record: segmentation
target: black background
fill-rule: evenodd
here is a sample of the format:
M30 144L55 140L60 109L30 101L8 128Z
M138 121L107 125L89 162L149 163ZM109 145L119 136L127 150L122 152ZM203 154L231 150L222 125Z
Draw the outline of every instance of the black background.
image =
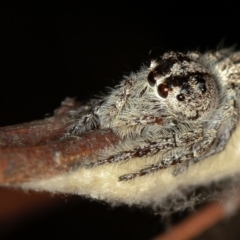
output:
M151 49L159 47L168 50L201 50L216 49L220 43L227 47L236 44L236 49L240 47L239 18L239 6L229 1L218 1L218 5L196 1L186 1L130 2L125 2L108 4L94 2L73 4L65 3L20 3L16 1L1 2L1 49L0 55L1 83L0 106L1 111L0 126L9 125L43 118L50 115L65 97L74 97L81 101L86 100L104 91L106 86L113 86L117 84L123 74L138 70L141 64L148 61L148 54ZM84 200L80 197L73 197L61 196L61 202L57 207L48 209L49 214L43 213L44 217L32 218L31 223L21 224L21 228L14 228L7 238L24 236L26 240L30 231L37 231L39 236L43 237L47 234L54 236L78 237L82 239L114 237L115 238L147 239L164 229L164 225L151 211L134 208L122 207L113 209L104 204Z

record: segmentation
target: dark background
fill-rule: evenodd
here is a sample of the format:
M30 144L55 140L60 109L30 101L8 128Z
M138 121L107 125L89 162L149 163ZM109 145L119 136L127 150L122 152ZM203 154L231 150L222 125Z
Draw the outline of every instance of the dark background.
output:
M239 18L239 6L229 1L218 1L218 5L213 5L199 1L171 1L125 2L108 4L89 2L89 5L61 3L51 4L35 3L18 3L18 1L1 1L1 17L0 34L1 38L0 53L1 86L0 103L1 114L0 121L0 126L10 125L43 118L50 115L65 97L74 97L79 100L84 101L104 91L106 86L115 86L123 75L139 69L140 65L148 61L148 54L151 49L159 47L168 50L201 50L216 49L220 43L227 47L236 44L236 49L240 47ZM61 236L76 237L83 239L107 238L122 239L148 239L164 229L168 224L163 224L160 218L147 209L122 207L113 209L105 204L82 199L81 197L55 196L51 207L45 205L23 217L19 217L15 220L5 220L5 237L9 239L19 237L31 240L33 232L41 238L46 236L57 237ZM24 195L18 192L8 193L3 189L2 199L6 195L10 200L15 199L18 205L18 197L24 201L33 201L43 196L36 194ZM44 195L51 203L53 199L50 195Z

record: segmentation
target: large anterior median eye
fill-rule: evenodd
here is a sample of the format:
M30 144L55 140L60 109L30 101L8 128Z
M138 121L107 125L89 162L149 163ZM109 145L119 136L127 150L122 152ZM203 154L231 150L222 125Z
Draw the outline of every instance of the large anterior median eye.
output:
M168 86L165 84L160 84L157 88L159 96L161 96L163 98L167 98L169 90Z
M151 71L148 75L147 79L150 86L154 86L156 83L156 79L154 73Z

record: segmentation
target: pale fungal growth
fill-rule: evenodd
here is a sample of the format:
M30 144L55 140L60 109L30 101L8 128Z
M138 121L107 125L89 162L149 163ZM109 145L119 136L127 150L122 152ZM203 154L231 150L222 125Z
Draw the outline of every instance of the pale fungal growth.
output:
M218 182L225 179L235 179L240 173L238 129L239 116L240 52L236 52L231 49L223 49L218 51L202 53L196 52L189 52L185 54L178 52L167 52L152 60L150 66L143 66L140 71L124 78L108 95L92 101L71 114L71 118L75 121L66 131L65 137L77 137L81 142L81 134L95 130L111 131L118 136L120 140L118 144L108 147L94 158L85 160L81 165L74 168L68 173L45 180L33 181L22 184L21 187L28 189L46 190L54 192L74 193L104 200L113 204L126 203L130 205L135 204L150 205L154 207L161 206L169 196L174 196L175 200L179 197L183 199L185 194L189 189Z

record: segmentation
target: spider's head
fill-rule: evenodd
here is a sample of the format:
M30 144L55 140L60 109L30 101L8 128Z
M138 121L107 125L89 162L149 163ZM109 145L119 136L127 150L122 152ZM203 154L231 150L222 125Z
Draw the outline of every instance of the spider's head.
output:
M187 119L197 119L210 111L217 105L217 101L218 89L216 81L210 73L199 63L192 59L187 55L177 52L167 52L157 59L157 61L152 61L149 74L148 75L148 82L155 90L156 94L160 99L165 101L169 109L172 114L182 116Z

